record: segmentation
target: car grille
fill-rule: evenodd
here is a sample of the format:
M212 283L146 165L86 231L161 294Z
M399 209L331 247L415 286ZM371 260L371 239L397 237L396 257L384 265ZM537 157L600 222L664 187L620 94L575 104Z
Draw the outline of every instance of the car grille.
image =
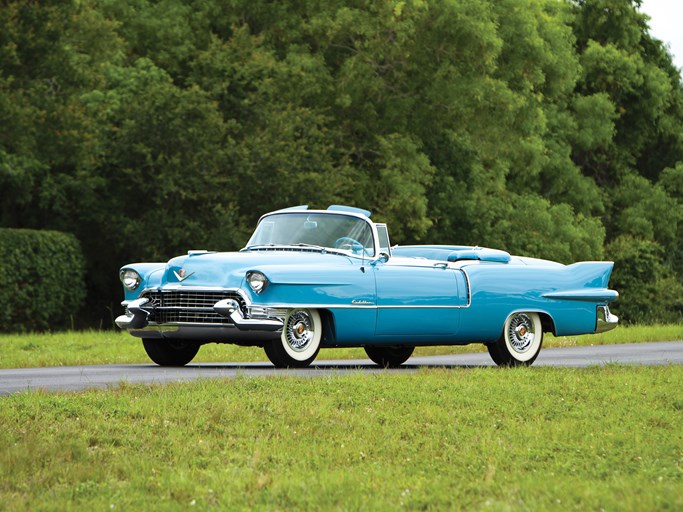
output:
M231 319L220 315L213 310L214 303L224 299L232 299L237 301L242 311L246 316L246 305L242 297L237 292L221 291L152 291L143 293L141 296L151 301L143 308L150 312L149 321L157 324L180 323L221 324L232 324Z

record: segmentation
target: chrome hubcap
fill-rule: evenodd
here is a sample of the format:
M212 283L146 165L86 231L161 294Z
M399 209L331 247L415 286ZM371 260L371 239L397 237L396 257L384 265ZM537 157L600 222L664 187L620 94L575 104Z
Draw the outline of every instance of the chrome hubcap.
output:
M535 339L534 323L528 315L524 314L516 314L511 318L508 331L508 335L511 347L517 352L521 353L527 351L531 346Z
M286 339L287 343L291 349L297 352L303 352L314 338L313 323L309 314L305 311L297 311L289 316L286 328Z

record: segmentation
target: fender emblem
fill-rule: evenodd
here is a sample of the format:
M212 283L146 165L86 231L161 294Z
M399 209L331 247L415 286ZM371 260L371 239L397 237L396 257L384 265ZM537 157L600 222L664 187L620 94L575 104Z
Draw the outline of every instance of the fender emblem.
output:
M353 305L371 305L374 303L366 300L359 300L355 299L351 301Z
M182 282L190 277L196 273L194 272L186 275L186 271L184 269L180 269L179 273L175 271L173 272L179 282Z

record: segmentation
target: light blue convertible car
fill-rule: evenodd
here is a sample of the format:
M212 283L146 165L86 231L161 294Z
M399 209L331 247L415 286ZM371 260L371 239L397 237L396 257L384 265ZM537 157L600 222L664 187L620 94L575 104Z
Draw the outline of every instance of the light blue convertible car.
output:
M276 367L305 367L315 359L321 347L363 347L371 360L381 366L397 366L407 361L416 346L485 344L494 362L504 366L531 365L540 352L544 331L563 336L602 332L616 327L619 318L610 313L608 306L619 294L607 288L613 262L581 262L570 265L511 255L504 251L478 247L435 245L391 247L386 224L372 222L369 211L336 205L324 210L310 210L304 205L263 215L246 247L237 253L193 251L164 263L140 263L123 266L119 274L125 290L125 314L116 318L116 325L142 340L148 356L159 365L179 366L191 362L202 344L215 342L262 347Z

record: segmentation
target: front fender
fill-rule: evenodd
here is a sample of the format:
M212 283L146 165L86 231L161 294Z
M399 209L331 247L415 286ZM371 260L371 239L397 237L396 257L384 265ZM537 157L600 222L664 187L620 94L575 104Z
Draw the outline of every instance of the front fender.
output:
M323 268L291 266L287 268L279 268L275 266L261 266L253 269L264 273L269 281L269 285L262 294L254 294L245 283L244 287L248 292L254 304L280 306L286 305L327 306L339 306L348 307L353 305L355 301L361 300L369 304L374 304L376 299L375 281L373 273L367 270L362 271L360 265L356 266L348 264Z

